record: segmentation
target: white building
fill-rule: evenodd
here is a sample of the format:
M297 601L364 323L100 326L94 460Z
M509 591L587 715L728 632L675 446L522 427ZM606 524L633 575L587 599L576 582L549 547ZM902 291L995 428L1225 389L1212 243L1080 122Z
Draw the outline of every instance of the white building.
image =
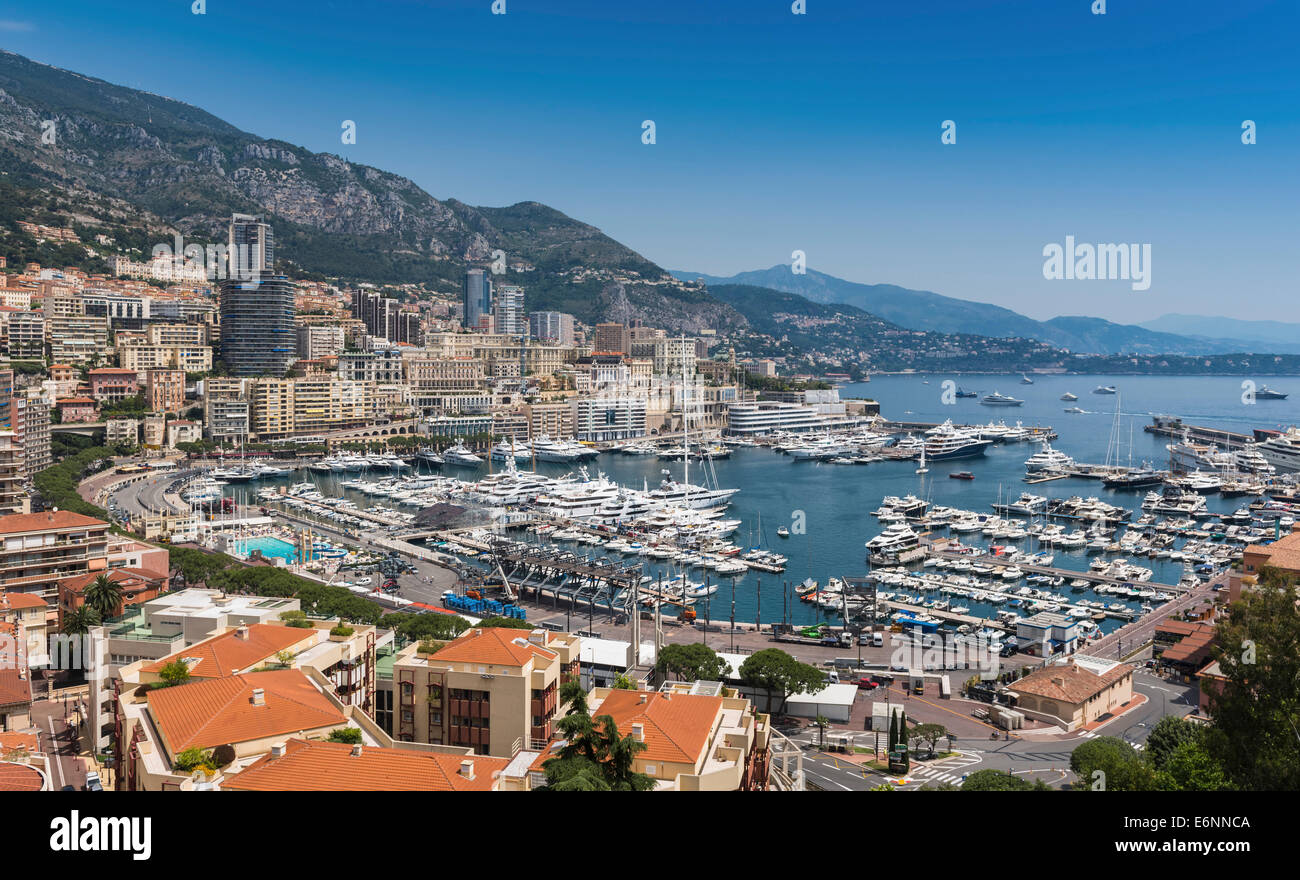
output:
M619 397L599 397L578 399L574 403L574 434L580 441L603 442L628 439L646 436L646 401L645 397L623 396Z

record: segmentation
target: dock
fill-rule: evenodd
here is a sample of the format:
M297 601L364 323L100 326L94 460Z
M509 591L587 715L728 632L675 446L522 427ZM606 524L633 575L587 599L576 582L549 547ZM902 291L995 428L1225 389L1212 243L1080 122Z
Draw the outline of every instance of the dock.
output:
M1139 581L1114 577L1091 571L1082 571L1035 565L1019 561L998 561L996 557L984 556L975 557L969 554L954 553L929 549L927 555L957 561L962 560L1003 567L1015 566L1027 573L1047 575L1054 577L1063 577L1068 580L1083 579L1093 584L1120 585L1141 585L1152 590L1180 593L1186 593L1191 588L1181 585L1173 585L1150 581Z
M1237 450L1255 441L1256 437L1236 432L1216 428L1186 424L1177 419L1162 420L1158 418L1153 424L1144 427L1145 432L1163 436L1181 438L1185 432L1191 440L1216 445L1229 450Z
M999 620L954 613L950 611L943 611L891 600L878 600L879 605L883 608L891 610L901 610L910 613L927 615L950 623L965 624L980 627L985 626L1005 632L1010 632L1009 628Z

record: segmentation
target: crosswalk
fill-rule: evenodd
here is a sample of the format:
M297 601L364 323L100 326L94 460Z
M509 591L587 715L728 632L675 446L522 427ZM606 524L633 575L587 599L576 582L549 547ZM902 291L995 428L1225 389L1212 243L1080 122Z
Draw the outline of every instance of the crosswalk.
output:
M955 784L959 784L962 779L961 775L949 772L945 772L943 768L936 768L921 766L913 768L913 772L916 776L920 776L932 781Z
M1080 733L1080 738L1087 739L1096 738L1103 735L1095 732L1084 731ZM1140 751L1144 750L1144 743L1128 742L1135 750Z

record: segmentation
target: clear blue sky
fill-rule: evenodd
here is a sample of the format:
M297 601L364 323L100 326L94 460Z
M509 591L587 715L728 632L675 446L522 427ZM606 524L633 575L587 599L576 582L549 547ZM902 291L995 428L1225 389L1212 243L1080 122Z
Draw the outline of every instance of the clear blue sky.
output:
M1090 14L1091 0L807 0L807 15L791 15L789 0L507 0L507 15L491 15L491 0L328 2L208 0L206 16L192 15L188 1L50 0L40 4L0 1L0 45L41 61L196 104L246 130L408 175L432 194L487 206L537 199L594 225L665 267L724 274L786 262L796 247L807 252L810 267L860 282L889 282L1005 305L1039 318L1071 313L1137 321L1171 311L1297 320L1296 239L1299 215L1300 6L1293 0L1108 0L1106 16ZM1045 281L1041 251L1071 233L1081 242L1150 242L1153 253L1152 288L1137 293L1125 282ZM1243 119L1257 121L1259 144L1240 144ZM343 119L358 123L357 145L339 143ZM940 123L957 122L957 145L940 145ZM640 143L644 119L657 122L657 144Z

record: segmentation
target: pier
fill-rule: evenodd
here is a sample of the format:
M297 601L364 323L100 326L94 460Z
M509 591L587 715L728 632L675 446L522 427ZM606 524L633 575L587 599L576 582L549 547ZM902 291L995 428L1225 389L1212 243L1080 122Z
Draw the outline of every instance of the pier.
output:
M1035 565L1017 561L998 561L997 557L971 555L928 549L926 555L957 561L961 560L1004 568L1014 566L1026 573L1049 575L1055 577L1063 577L1068 580L1083 579L1093 584L1120 585L1142 585L1153 590L1180 593L1187 593L1190 589L1182 585L1172 585L1149 581L1140 581L1118 578L1089 571L1082 571Z

